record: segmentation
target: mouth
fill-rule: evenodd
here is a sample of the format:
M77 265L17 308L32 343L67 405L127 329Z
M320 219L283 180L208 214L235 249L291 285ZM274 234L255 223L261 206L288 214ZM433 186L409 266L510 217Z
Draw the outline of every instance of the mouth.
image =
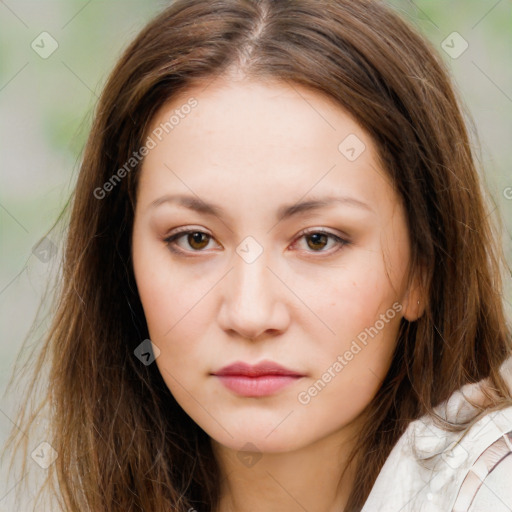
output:
M250 397L256 397L269 396L299 380L305 376L304 374L284 367L271 361L263 361L254 366L243 362L238 362L231 364L212 374L217 377L224 386L233 392L241 396Z

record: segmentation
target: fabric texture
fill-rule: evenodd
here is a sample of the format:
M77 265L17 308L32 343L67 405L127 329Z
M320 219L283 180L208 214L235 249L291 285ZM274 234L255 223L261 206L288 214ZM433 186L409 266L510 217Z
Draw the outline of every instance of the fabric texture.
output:
M424 416L410 423L390 453L378 476L361 512L512 512L512 405L499 411L490 412L469 428L463 438L464 432L447 432L436 425L433 418ZM464 386L436 408L438 414L452 422L460 422L474 415L475 408L468 403L468 398L478 402L483 395L479 383ZM500 370L512 393L512 358L508 358Z

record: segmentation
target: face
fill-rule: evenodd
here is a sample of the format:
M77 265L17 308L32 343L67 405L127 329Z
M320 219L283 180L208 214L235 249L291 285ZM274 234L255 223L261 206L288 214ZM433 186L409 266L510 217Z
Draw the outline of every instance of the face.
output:
M158 349L155 363L179 405L209 436L223 446L238 449L250 442L263 452L283 452L303 447L344 429L349 429L377 392L389 367L401 317L415 320L418 291L405 281L409 257L409 239L403 207L379 162L371 138L342 108L326 97L302 87L278 82L230 81L218 79L206 87L193 87L163 107L152 121L148 134L154 143L143 161L139 183L132 246L135 277L152 342ZM237 361L252 365L269 360L293 372L295 376L219 376L221 369Z

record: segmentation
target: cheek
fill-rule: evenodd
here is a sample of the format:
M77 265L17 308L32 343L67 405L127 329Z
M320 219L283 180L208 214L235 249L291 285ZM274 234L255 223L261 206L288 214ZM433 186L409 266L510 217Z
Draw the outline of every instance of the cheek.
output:
M162 274L149 278L139 289L151 340L163 351L172 351L179 355L187 356L187 352L193 348L193 340L197 338L204 329L208 321L208 315L206 310L208 306L206 295L209 288L198 283L191 285L187 282L174 279L175 275Z
M150 339L160 352L155 362L167 386L178 402L187 410L190 405L190 396L184 389L195 394L195 388L199 381L198 376L202 373L206 374L209 369L203 362L212 359L200 342L201 336L209 323L205 309L208 305L205 298L201 300L208 288L186 278L184 272L171 270L168 264L160 266L150 260L148 255L147 263L139 269L137 280L138 289L147 323Z
M214 347L207 346L205 332L213 326L211 294L207 294L214 284L211 279L201 279L172 261L166 250L157 249L145 250L134 244L134 266L139 294L142 303L151 341L159 349L160 353L155 362L167 386L180 404L186 408L191 395L184 391L183 385L190 392L194 392L202 380L198 378L202 373L205 377L211 369L207 364L216 358L210 352Z
M137 287L144 311L145 316L152 341L158 345L160 340L164 337L166 332L171 329L176 320L174 316L176 312L176 308L170 308L169 304L183 304L183 302L178 300L177 286L169 286L173 277L166 268L154 261L149 257L142 255L140 260L145 262L140 267L135 269L136 275Z
M362 294L357 305L348 301L346 310L338 312L337 323L333 323L336 336L320 339L309 359L312 363L314 370L307 386L301 389L302 394L298 397L300 405L306 405L310 417L314 417L318 424L324 424L328 429L348 423L358 416L371 401L379 389L389 369L394 351L400 322L399 303L395 301L395 307L382 308L377 315L370 308L377 308L378 302L373 294L365 298Z
M326 336L317 336L314 358L315 378L322 378L322 374L329 369L336 375L329 387L342 395L348 391L347 400L353 391L353 398L361 402L369 401L378 388L380 380L384 377L389 367L396 342L401 316L402 306L398 300L399 296L395 291L396 283L391 283L388 277L382 259L374 251L359 255L343 269L333 272L324 296L316 305L314 309L332 331ZM332 366L337 362L336 369Z
M191 329L191 323L194 319L194 311L201 309L201 298L205 296L209 287L205 280L197 279L181 266L173 261L171 255L162 243L150 239L144 240L143 236L138 238L135 230L133 252L134 270L137 287L152 341L160 347L164 340L172 336L186 324Z
M348 340L356 336L362 331L374 324L379 315L385 313L399 297L396 291L398 283L391 283L382 262L376 254L369 252L365 254L358 253L344 268L333 271L329 276L328 287L324 288L323 296L315 308L335 333L334 338Z

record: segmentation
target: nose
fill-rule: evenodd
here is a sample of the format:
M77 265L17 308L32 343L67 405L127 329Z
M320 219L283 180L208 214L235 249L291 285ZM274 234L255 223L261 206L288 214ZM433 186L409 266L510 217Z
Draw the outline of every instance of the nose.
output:
M222 302L219 313L218 319L220 327L231 335L238 334L241 338L253 340L266 336L274 336L285 331L290 321L289 310L286 304L286 298L287 288L277 276L275 272L268 267L265 252L255 261L248 263L237 255L235 255L234 269L227 275L222 284Z

